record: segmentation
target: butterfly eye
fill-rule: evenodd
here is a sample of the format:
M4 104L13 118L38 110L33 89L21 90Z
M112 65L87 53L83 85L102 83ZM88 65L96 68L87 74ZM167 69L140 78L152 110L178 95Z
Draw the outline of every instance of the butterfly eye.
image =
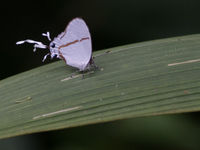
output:
M55 43L51 43L53 44L49 45L53 48L55 48Z

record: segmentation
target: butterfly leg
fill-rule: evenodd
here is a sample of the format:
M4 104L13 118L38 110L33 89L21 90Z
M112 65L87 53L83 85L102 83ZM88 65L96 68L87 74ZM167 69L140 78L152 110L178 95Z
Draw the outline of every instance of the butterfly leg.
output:
M42 63L43 62L46 60L46 59L49 54L50 56L50 53L49 53L47 54L43 57Z
M93 62L94 70L99 70L100 68L94 63Z
M42 36L46 36L47 37L49 41L51 41L50 34L50 32L46 32L48 33L42 33Z
M84 77L84 73L82 73L82 78L81 79L83 80L85 76Z

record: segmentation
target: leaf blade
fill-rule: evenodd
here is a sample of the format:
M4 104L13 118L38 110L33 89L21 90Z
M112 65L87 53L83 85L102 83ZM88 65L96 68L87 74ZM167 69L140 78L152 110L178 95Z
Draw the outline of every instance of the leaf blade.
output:
M86 74L84 80L77 72L73 79L69 76L76 70L67 66L61 61L49 64L3 80L0 83L0 99L1 103L0 108L0 116L1 120L0 129L0 138L9 137L24 134L64 128L83 125L100 122L110 121L118 119L174 113L188 112L193 111L199 111L200 107L199 95L200 83L199 77L200 68L198 59L200 55L200 35L192 35L145 42L123 46L97 52L94 55L96 56L95 61L101 70Z

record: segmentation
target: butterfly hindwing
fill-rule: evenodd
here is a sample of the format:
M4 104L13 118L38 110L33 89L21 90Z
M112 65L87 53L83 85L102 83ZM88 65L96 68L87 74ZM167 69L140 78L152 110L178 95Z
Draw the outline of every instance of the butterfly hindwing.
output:
M65 59L67 64L74 67L81 69L79 70L84 70L90 60L92 52L91 36L90 35L89 30L86 24L83 20L79 18L75 18L70 22L66 28L66 30L62 33L55 39L54 39L56 43L59 43L59 47L58 48L62 55Z

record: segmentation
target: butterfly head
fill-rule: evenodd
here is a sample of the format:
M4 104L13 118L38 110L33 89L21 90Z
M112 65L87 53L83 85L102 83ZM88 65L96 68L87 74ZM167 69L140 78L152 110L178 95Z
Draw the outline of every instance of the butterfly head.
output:
M59 58L59 54L58 47L54 41L52 41L49 45L49 47L51 58L57 57L58 58Z

